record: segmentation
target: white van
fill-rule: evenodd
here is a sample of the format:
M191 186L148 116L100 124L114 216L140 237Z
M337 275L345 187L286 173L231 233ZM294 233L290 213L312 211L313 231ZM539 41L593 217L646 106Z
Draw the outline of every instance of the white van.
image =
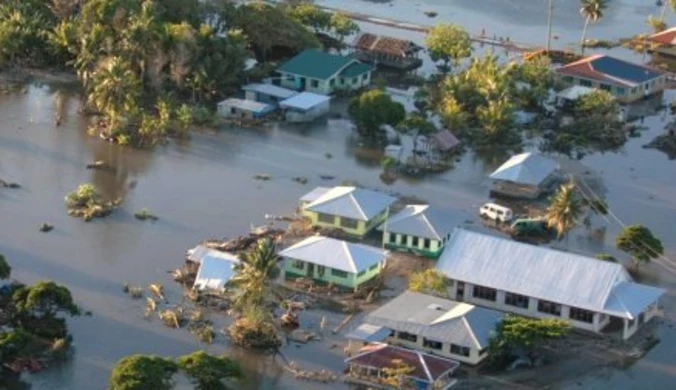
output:
M513 217L513 213L511 209L507 207L502 206L492 203L487 203L480 207L480 216L486 218L502 222L509 222Z

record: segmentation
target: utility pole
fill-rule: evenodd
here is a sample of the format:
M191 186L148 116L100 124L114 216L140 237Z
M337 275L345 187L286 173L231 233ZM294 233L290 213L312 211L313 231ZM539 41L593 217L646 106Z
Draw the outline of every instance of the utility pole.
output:
M547 38L546 51L549 52L550 50L551 45L552 25L552 21L553 7L554 5L553 0L549 0L548 17L548 29Z

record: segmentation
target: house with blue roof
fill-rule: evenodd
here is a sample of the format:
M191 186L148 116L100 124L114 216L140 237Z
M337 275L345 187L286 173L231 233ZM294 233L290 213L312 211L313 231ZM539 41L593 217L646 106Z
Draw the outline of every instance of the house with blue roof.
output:
M279 67L277 71L281 76L280 86L300 91L305 91L328 95L332 94L338 90L356 90L370 85L372 67L353 58L325 52L315 49L307 49L302 52Z
M665 88L667 79L665 73L659 70L615 58L602 54L596 54L568 64L557 69L558 74L564 82L570 85L577 85L605 90L611 93L620 103L630 103L651 95L662 92Z

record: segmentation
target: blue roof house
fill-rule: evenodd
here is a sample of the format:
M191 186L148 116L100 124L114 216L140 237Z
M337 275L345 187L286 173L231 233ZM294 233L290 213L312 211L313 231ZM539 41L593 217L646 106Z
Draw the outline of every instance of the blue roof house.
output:
M313 92L326 95L332 94L338 90L356 90L370 85L372 67L352 58L328 53L315 49L307 49L283 64L276 70L281 76L281 87L302 91Z

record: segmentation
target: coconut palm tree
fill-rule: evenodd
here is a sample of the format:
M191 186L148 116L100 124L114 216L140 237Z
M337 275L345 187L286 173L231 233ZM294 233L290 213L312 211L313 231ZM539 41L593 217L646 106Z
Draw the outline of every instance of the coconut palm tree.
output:
M548 226L556 230L558 238L560 238L574 227L578 222L583 212L583 204L577 192L576 185L572 181L562 185L550 200L550 204L546 211L545 220Z
M259 241L254 249L249 252L244 252L239 255L240 263L235 266L236 275L232 280L233 284L238 287L239 293L235 300L235 307L243 309L249 306L259 306L269 297L273 295L269 279L273 276L277 266L277 256L275 252L275 246L273 241L269 239L264 239Z
M676 0L665 0L663 3L662 12L661 10L660 18L663 22L665 20L666 12L667 8L671 8L672 10L676 11Z
M585 19L585 23L583 28L581 40L581 55L584 55L584 46L586 33L589 23L598 21L599 19L603 17L603 11L607 8L608 0L581 0L581 4L580 13Z
M120 57L115 56L107 64L94 75L92 90L89 96L89 103L99 110L106 116L109 121L109 130L115 130L124 113L133 111L137 105L137 100L140 94L140 83L136 73L133 72L129 63Z

